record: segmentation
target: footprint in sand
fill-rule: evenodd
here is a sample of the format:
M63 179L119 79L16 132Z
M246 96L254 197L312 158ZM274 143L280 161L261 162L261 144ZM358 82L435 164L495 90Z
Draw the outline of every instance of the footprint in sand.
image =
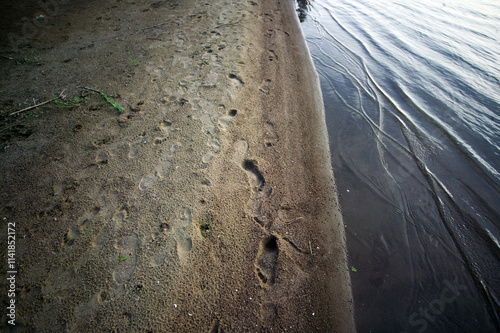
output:
M166 141L166 137L155 137L155 138L153 142L154 145L160 145L164 142Z
M167 258L171 258L175 257L176 253L176 240L172 237L170 224L167 222L162 222L159 227L159 231L151 234L146 242L147 243L148 255L147 255L149 263L151 267L157 267L163 264Z
M274 124L270 122L266 122L264 125L264 133L263 137L264 137L265 144L267 147L271 147L275 145L279 140L279 138L276 132Z
M87 223L92 220L99 214L101 210L100 207L96 206L94 206L94 207L86 211L86 213L79 219L79 223L77 224L81 227L84 228Z
M95 207L90 210L81 218L80 218L78 223L72 226L65 235L62 242L61 247L61 251L66 249L74 244L77 239L83 234L88 227L88 223L100 212L100 207Z
M160 130L167 138L169 135L171 130L172 124L170 121L166 120L163 120L158 126L158 130Z
M80 227L76 225L71 227L64 237L63 241L61 245L61 251L66 249L68 247L73 245L76 240L80 237L81 233Z
M270 88L271 80L269 79L267 79L263 81L259 87L259 90L266 95L269 95L270 93Z
M203 163L208 163L212 161L216 156L216 154L220 152L221 147L220 142L218 139L211 136L207 142L207 146L211 148L214 151L210 151L205 154L202 158Z
M128 236L119 238L115 242L114 247L118 252L118 256L116 259L118 263L114 270L112 274L113 280L118 284L122 284L127 282L132 276L135 270L137 263L137 255L138 237L135 233Z
M95 161L96 159L96 164L107 164L108 162L109 157L109 153L103 150L104 151L99 151L96 155Z
M235 109L230 109L228 113L220 118L218 122L220 127L224 130L226 130L228 126L231 121L237 114L237 110Z
M192 239L189 237L184 237L186 238L179 239L177 243L177 249L179 258L182 264L185 264L187 261L187 256L188 254L191 250L193 245L192 243Z
M277 238L272 235L267 237L262 240L259 249L258 254L255 261L255 272L259 280L262 287L268 288L274 284L276 279L276 269L279 251Z
M68 190L76 188L79 184L79 181L74 178L70 177L68 178L67 178L62 181L56 181L53 186L53 195L55 196L62 195Z
M251 195L245 207L245 213L249 216L254 218L257 223L266 228L269 228L271 221L267 215L268 214L262 214L262 207L265 200L271 196L272 188L266 186L265 178L259 169L255 160L244 159L241 165L242 168L246 173L249 185L251 191Z
M154 186L161 180L168 176L170 167L171 167L172 163L169 161L164 161L157 167L151 172L144 176L140 182L139 187L142 190L146 190L151 188Z
M215 155L211 152L209 152L205 154L202 158L203 163L206 163L207 164L212 161L215 157Z
M129 151L128 155L127 155L129 159L133 159L137 157L139 154L139 149L137 144L129 144Z
M171 258L175 257L176 253L176 244L174 240L168 237L164 242L161 242L155 249L151 249L151 253L149 256L149 261L150 267L157 267L163 264L167 258Z
M202 129L204 133L209 133L207 134L214 133L216 128L214 124L210 115L208 114L204 114L196 118L202 122Z
M220 151L221 147L220 141L216 138L212 137L211 136L207 144L207 145L213 149L215 153L218 153Z
M180 142L174 142L171 146L168 152L168 153L167 157L172 158L174 157L178 149L182 146Z
M234 147L235 149L233 157L233 162L239 164L243 160L244 160L248 152L249 146L248 148L248 144L245 140L241 140L236 143Z
M128 209L125 207L123 207L115 213L112 219L113 225L113 232L115 232L119 230L124 224L125 223L128 216Z
M189 209L185 209L180 216L178 220L174 223L173 230L176 238L177 246L177 253L181 264L185 264L187 261L187 257L193 246L192 239L190 235L190 229L192 221L192 213Z
M256 161L246 159L242 162L241 166L245 171L247 175L249 184L251 189L254 193L262 191L265 185L265 180L257 165Z
M234 74L229 74L228 76L231 81L231 82L236 89L237 89L244 85L244 83L242 79L238 76Z
M269 61L271 61L278 60L278 56L274 50L268 50L268 57Z

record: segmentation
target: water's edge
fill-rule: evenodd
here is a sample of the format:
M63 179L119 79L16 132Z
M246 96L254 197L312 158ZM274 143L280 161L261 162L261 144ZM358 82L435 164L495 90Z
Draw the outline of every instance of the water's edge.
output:
M459 2L404 4L393 1L374 2L367 0L355 3L338 0L314 2L312 8L298 13L307 16L302 26L321 80L334 169L345 221L358 329L362 331L424 331L428 330L469 331L499 330L499 291L500 182L499 136L500 97L495 93L500 87L500 72L494 67L494 60L500 53L492 33L500 21L500 7L482 3L473 8Z

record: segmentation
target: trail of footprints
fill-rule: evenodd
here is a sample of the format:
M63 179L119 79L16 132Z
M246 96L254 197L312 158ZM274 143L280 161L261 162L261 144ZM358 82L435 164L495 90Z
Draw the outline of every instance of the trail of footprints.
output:
M251 197L247 204L247 214L252 217L256 223L257 223L268 233L269 224L264 224L261 214L262 202L270 196L270 190L267 189L265 179L255 160L244 159L241 166L246 173L251 192ZM262 287L268 288L274 284L276 279L276 270L279 252L278 239L275 235L268 235L261 241L255 262L254 261L256 275L259 280Z
M293 241L286 237L282 237L270 231L273 221L270 215L263 206L265 202L272 194L272 189L266 182L265 177L256 160L244 158L248 149L247 141L242 140L236 144L241 147L237 148L237 156L242 157L240 166L246 174L251 195L245 207L246 214L250 217L262 228L266 235L260 242L258 252L254 262L256 276L261 286L266 289L270 288L275 284L277 276L277 267L280 254L280 245L284 246L284 250L291 258L295 262L298 257L308 255L310 252L299 248ZM273 147L279 140L275 130L274 124L267 121L264 125L264 143L266 147Z

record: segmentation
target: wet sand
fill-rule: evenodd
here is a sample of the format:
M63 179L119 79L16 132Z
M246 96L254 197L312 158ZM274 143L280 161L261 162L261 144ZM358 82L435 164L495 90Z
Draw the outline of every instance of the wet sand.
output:
M321 94L318 81L291 1L191 1L144 3L111 1L61 4L34 35L20 34L22 19L12 16L10 43L17 47L1 64L1 187L2 234L7 235L7 222L16 222L16 329L61 331L244 332L354 332L352 300L346 258L344 233L331 166ZM42 103L63 90L68 99L83 98L82 103L50 103L12 116L8 114L29 106L34 97ZM122 114L101 96L82 87L99 89L124 108ZM37 6L35 2L21 14L35 18ZM7 290L6 276L2 277L2 290ZM7 249L7 237L2 237L1 246ZM8 327L6 316L2 312L2 325ZM4 307L10 298L2 295Z

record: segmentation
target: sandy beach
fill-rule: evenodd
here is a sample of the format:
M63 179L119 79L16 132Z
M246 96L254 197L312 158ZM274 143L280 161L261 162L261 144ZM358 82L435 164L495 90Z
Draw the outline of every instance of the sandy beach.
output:
M331 168L322 98L317 76L301 31L293 1L191 1L52 1L52 6L34 1L5 5L2 20L0 98L0 216L3 220L0 241L2 256L1 298L4 310L15 300L15 326L9 324L8 310L1 311L2 331L110 332L354 332L352 295L346 259L344 229ZM15 295L8 296L10 271L15 271ZM15 228L15 250L10 251L8 234ZM15 259L11 268L7 258Z

